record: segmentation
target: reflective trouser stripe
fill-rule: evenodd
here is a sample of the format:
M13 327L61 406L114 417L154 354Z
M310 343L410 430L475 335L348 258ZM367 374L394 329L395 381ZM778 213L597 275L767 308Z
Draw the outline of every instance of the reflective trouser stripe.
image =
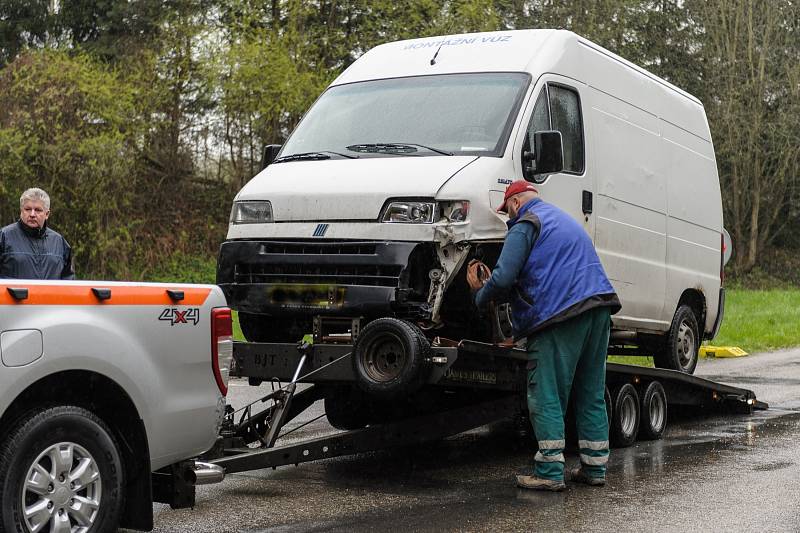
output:
M599 466L607 464L608 460L608 455L604 455L595 457L584 454L580 454L580 459L583 464L591 466Z
M537 462L541 462L545 463L556 462L564 463L565 459L563 453L559 453L554 455L545 455L538 451L533 459Z
M579 440L579 448L584 449L596 451L604 451L609 449L609 441L599 441Z
M565 446L565 440L539 440L538 445L540 450L547 450L552 449L559 450L563 450Z

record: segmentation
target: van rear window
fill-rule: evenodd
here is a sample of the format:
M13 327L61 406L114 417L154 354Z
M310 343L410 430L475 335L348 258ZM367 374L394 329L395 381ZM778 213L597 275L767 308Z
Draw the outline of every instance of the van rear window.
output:
M515 118L530 81L527 73L505 73L501 72L420 76L367 81L331 87L317 100L286 143L279 157L297 154L324 153L330 156L388 157L407 156L467 155L502 156Z

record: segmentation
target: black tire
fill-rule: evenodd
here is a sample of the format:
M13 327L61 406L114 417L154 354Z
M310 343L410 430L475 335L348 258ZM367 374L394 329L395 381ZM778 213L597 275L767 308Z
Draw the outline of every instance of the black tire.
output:
M79 516L91 517L91 532L116 531L123 505L124 494L123 468L119 449L109 429L104 422L88 410L74 406L58 406L44 409L26 416L8 435L0 447L0 523L3 531L22 533L30 531L22 509L39 504L47 507L43 514L31 517L45 525L43 529L49 531L53 520L69 520L74 526ZM44 470L38 476L42 488L36 491L25 488L36 488L35 478L29 476L36 465ZM83 485L70 486L70 474L78 475L81 471L88 473L74 479L84 478ZM82 498L98 501L97 511L81 502ZM60 466L50 457L63 457L64 463ZM80 508L85 508L85 515L80 512ZM63 482L60 476L66 472Z
M427 374L430 345L420 330L408 322L392 318L380 318L368 324L361 332L354 346L352 360L357 382L360 388L370 396L382 398L389 398L402 394L412 394L424 384Z
M613 404L613 409L612 418L609 429L610 442L613 447L620 448L628 447L635 442L640 422L639 410L640 404L638 395L635 388L629 382L619 387L612 392Z
M698 361L698 354L701 340L696 317L692 308L687 305L680 305L676 312L664 342L658 347L654 355L654 363L656 367L675 370L688 374L693 374Z
M333 389L324 399L324 406L326 415L329 422L334 428L342 430L350 430L362 428L371 422L370 417L370 411L366 402L365 396L361 390L352 388Z
M283 342L292 343L297 342L306 334L311 333L311 328L309 324L301 319L283 318L278 318L270 316L242 312L238 313L239 322L242 332L247 340L251 342Z
M606 385L604 394L605 404L606 406L607 420L610 428L613 416L613 404L611 394L609 389Z
M639 437L642 440L657 440L661 438L667 426L667 415L668 411L666 394L662 385L657 381L653 381L648 384L641 395Z

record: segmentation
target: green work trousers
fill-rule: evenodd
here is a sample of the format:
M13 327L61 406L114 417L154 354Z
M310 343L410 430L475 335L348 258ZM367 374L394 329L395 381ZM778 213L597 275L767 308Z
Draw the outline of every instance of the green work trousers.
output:
M529 365L527 398L530 417L538 443L538 451L535 457L535 475L542 478L560 480L564 479L564 457L565 437L564 420L571 392L574 403L581 463L588 476L604 478L609 453L608 434L608 422L604 396L606 360L610 329L610 313L607 307L597 307L532 335L528 343L528 358L536 363Z

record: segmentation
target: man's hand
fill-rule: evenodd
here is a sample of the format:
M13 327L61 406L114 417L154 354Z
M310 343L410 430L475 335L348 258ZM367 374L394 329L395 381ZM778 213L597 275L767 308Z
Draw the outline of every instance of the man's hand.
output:
M476 259L474 259L469 262L467 270L467 281L472 291L475 292L482 288L491 275L491 270L483 263Z

